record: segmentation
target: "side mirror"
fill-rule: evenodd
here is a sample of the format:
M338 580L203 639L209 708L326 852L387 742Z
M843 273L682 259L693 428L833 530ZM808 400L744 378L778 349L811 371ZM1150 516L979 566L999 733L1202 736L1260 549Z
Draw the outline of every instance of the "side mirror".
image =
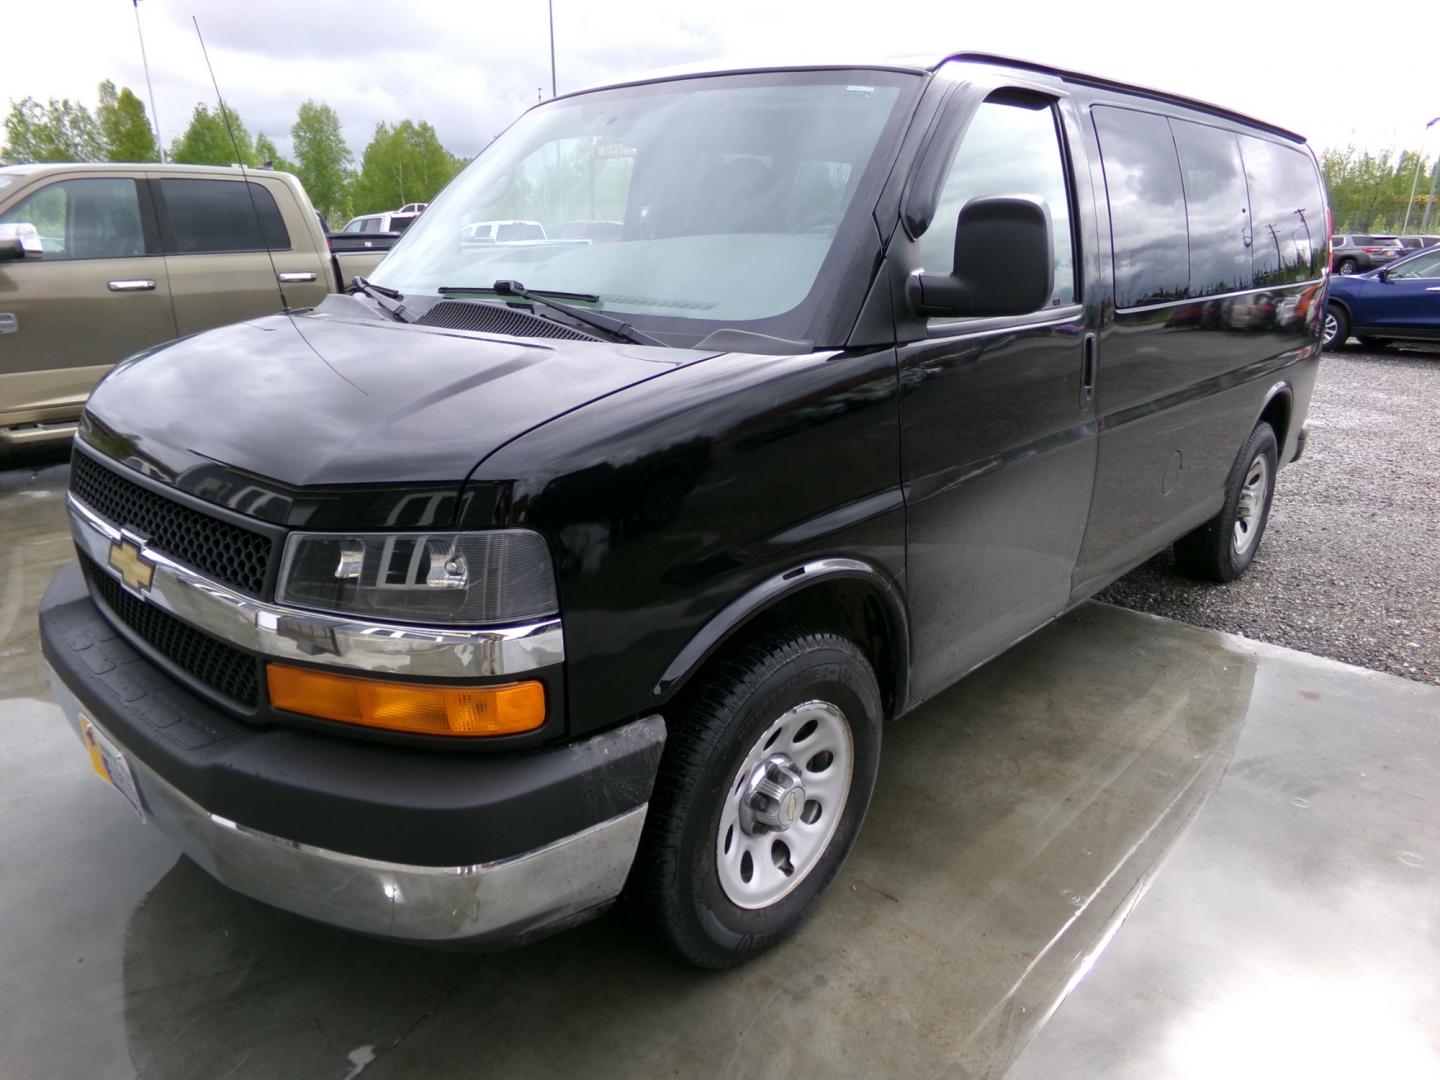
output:
M25 222L0 224L0 262L24 258L28 255L43 256L43 244L39 232L33 224Z
M953 272L947 275L917 272L907 281L907 297L917 313L928 316L957 317L1020 315L1041 309L1053 291L1053 265L1050 217L1044 201L1028 196L994 196L970 200L959 213L955 234Z
M1390 277L1390 268L1382 268L1378 270L1376 275L1377 279L1383 283L1388 281Z

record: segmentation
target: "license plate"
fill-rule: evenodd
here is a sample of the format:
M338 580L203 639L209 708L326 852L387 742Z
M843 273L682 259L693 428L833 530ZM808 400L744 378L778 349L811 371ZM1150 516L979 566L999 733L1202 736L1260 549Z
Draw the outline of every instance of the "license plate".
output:
M92 767L96 773L122 795L143 823L146 819L143 803L129 766L122 752L82 714L78 719L83 740L88 751Z

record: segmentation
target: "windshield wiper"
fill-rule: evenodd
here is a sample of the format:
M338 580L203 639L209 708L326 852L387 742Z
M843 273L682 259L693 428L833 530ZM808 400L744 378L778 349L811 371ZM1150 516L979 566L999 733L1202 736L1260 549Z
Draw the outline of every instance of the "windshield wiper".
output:
M375 284L360 276L355 276L352 280L349 291L363 293L370 297L380 309L397 321L405 323L412 321L407 315L407 310L402 302L403 296L399 291ZM393 306L386 302L387 299L397 301Z
M573 307L554 298L560 298L593 303L599 302L600 297L593 294L540 290L528 290L518 281L501 278L488 287L442 286L437 291L442 295L469 293L492 293L504 297L512 297L557 311L580 323L608 334L611 338L641 345L666 347L664 343L638 330L623 320L594 311Z

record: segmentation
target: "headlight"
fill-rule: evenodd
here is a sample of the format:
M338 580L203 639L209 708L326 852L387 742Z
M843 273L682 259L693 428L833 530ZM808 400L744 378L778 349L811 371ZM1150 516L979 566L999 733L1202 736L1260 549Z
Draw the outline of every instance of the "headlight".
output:
M489 625L533 621L558 612L552 563L546 543L539 534L526 530L498 530L482 532L351 534L294 533L288 539L277 599L283 603L335 613L420 624Z

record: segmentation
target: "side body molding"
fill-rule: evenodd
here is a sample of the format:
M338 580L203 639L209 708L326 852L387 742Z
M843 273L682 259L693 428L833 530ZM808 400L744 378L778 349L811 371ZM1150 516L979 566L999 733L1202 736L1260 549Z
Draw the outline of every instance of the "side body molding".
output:
M751 619L779 601L823 581L849 579L864 582L880 601L894 655L894 668L889 689L893 695L893 715L904 713L908 698L910 651L908 615L901 590L889 576L867 562L850 558L832 557L812 560L776 575L757 585L719 611L686 645L675 657L651 691L656 698L667 695L688 677L733 633ZM883 684L886 675L876 672Z

